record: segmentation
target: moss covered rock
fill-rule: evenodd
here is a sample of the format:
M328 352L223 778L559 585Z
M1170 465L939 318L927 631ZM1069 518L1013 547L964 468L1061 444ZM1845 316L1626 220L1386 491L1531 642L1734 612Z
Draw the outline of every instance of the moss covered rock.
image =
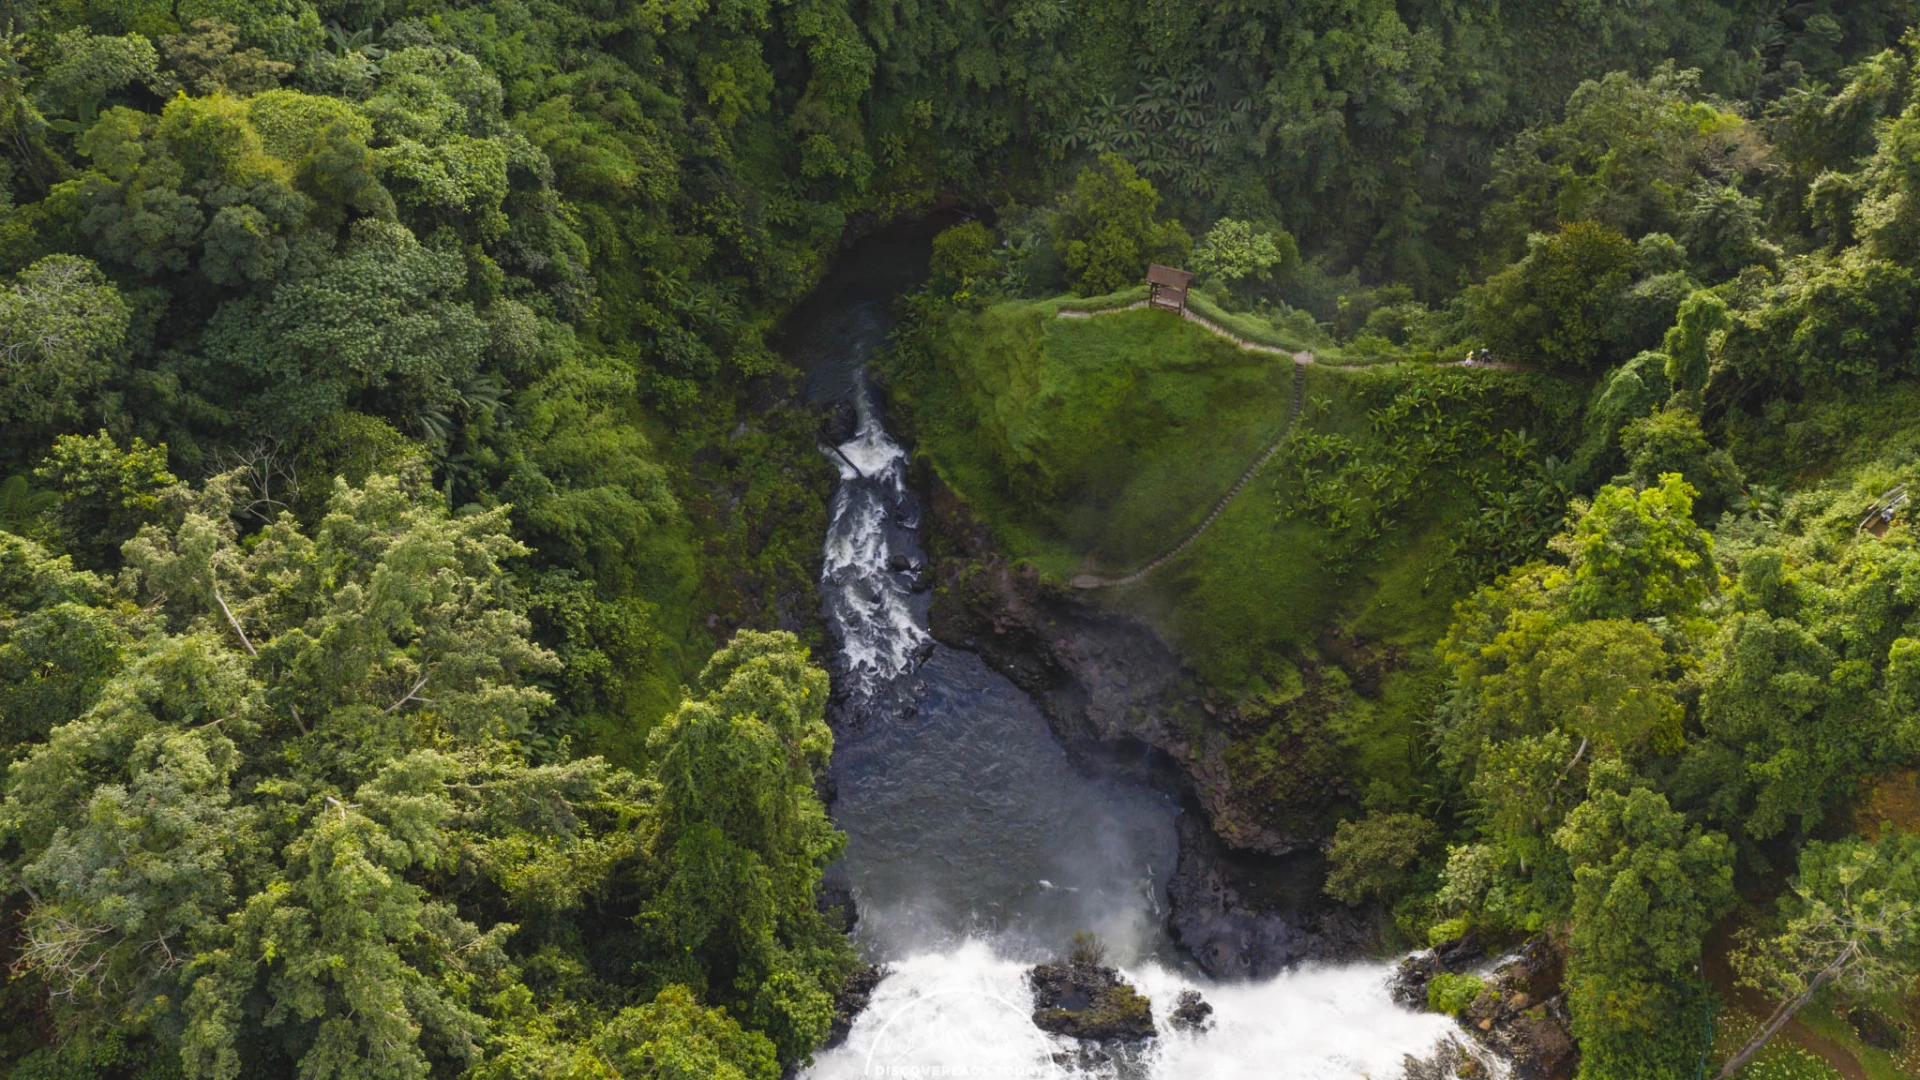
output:
M1112 968L1081 960L1060 964L1038 965L1027 974L1035 995L1034 1023L1045 1031L1081 1039L1104 1041L1137 1041L1157 1036L1149 999L1139 993Z

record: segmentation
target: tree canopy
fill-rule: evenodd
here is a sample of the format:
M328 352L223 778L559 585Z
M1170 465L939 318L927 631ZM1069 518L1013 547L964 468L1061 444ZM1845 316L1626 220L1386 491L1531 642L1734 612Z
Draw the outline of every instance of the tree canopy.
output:
M1324 843L1330 895L1376 916L1385 941L1561 935L1583 1078L1675 1076L1703 1061L1690 1021L1714 1002L1694 966L1717 918L1770 910L1749 975L1786 1003L1877 992L1909 973L1907 841L1840 836L1858 793L1920 752L1920 571L1901 485L1915 485L1917 32L1911 0L1458 5L1334 0L1309 5L525 0L52 0L8 5L0 53L0 926L17 973L0 995L0 1065L23 1077L779 1077L826 1039L855 958L819 887L842 846L817 793L832 745L817 586L833 467L818 446L824 422L775 332L847 240L911 219L940 217L928 273L878 365L967 545L934 544L955 582L1001 555L1053 585L1085 552L1039 551L1043 517L1106 533L1085 499L1134 479L1196 502L1116 507L1184 537L1260 451L1289 426L1232 517L1140 591L1092 600L1182 650L1194 722L1153 719L1205 782L1222 842L1273 851ZM1153 260L1197 270L1195 304L1257 349L1187 347L1117 316L1147 358L1061 346L1060 300L1132 290ZM995 353L981 368L936 370L961 345ZM937 435L958 430L976 457L942 460ZM1194 469L1164 455L1175 444L1218 454Z

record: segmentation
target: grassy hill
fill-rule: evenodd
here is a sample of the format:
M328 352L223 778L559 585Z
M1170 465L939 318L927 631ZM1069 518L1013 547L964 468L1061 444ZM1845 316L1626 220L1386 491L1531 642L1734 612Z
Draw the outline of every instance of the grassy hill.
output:
M1568 453L1586 390L1539 375L1454 369L1403 361L1364 367L1308 366L1302 414L1282 450L1199 540L1138 584L1092 591L1093 600L1152 622L1211 685L1251 719L1295 714L1238 751L1257 772L1264 741L1284 742L1307 713L1351 747L1360 777L1398 783L1410 774L1417 719L1432 690L1429 653L1456 600L1481 578L1472 556L1492 504L1517 500L1543 509L1496 540L1504 558L1543 540L1564 510L1564 491L1537 492L1549 453ZM1080 573L1122 574L1146 563L1189 533L1287 423L1295 364L1289 356L1246 350L1164 312L1140 310L1064 319L1057 299L948 312L908 334L888 362L898 417L927 463L990 525L1001 552L1064 584Z
M992 522L1004 549L1062 577L1081 567L1125 568L1155 555L1194 527L1255 454L1280 434L1290 405L1294 363L1286 357L1246 351L1159 311L1133 310L1087 318L1058 318L1058 301L1006 303L978 313L956 312L933 333L914 370L896 370L894 384L920 448L947 481Z

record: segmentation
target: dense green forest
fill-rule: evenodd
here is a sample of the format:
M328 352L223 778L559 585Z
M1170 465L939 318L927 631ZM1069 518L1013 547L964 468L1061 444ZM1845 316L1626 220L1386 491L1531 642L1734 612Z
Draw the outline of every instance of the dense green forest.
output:
M1 1064L24 1078L776 1077L821 1045L856 957L817 885L841 845L815 790L832 745L814 584L832 474L773 332L848 238L946 206L978 217L943 234L886 367L908 428L1009 554L1051 576L1132 566L1184 531L1264 441L1287 388L1266 368L1139 314L1067 331L1058 300L1129 290L1151 258L1195 267L1209 312L1263 341L1318 351L1299 433L1174 578L1105 601L1164 627L1217 697L1256 721L1228 756L1250 822L1306 828L1331 845L1330 892L1384 912L1405 941L1562 932L1584 1077L1693 1076L1711 994L1697 967L1708 928L1744 903L1756 926L1742 956L1757 986L1905 1015L1919 933L1911 835L1849 816L1920 752L1920 559L1904 517L1867 537L1862 517L1920 461L1920 170L1920 44L1911 0L1567 0L1555 3L785 0L5 0L0 51L0 872ZM1384 694L1345 687L1311 644L1334 624L1394 646ZM1474 348L1519 371L1439 369Z

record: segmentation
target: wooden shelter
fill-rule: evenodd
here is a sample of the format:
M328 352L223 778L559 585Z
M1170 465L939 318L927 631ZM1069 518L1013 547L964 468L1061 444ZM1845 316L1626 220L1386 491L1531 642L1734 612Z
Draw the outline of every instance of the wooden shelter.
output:
M1150 290L1148 304L1152 306L1176 312L1184 312L1186 306L1188 287L1195 275L1191 272L1158 264L1150 264L1145 278Z

